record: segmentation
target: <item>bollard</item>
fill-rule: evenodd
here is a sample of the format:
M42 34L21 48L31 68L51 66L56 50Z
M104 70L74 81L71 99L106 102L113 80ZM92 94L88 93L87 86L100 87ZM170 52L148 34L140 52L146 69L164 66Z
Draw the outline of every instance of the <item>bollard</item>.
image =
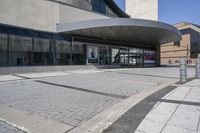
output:
M183 83L187 82L187 73L186 62L185 58L181 58L180 61L180 65L179 63L180 69L180 82Z
M196 62L196 76L194 76L198 79L200 79L200 58L198 58Z

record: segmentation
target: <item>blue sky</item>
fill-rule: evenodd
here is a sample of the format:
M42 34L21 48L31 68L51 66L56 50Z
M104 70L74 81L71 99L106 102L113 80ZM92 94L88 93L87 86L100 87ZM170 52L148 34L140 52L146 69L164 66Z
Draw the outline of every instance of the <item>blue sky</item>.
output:
M159 21L165 22L170 24L174 24L178 22L182 22L183 21L193 23L200 25L200 0L159 0ZM125 10L125 0L115 0L118 5L123 9L121 10Z

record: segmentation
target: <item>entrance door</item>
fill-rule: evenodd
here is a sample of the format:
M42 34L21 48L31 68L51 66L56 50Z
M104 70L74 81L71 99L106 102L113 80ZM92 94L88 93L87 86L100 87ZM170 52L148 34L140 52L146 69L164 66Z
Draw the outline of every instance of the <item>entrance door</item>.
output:
M109 47L105 46L100 46L99 49L99 64L102 65L106 65L110 64L110 60Z
M133 54L129 54L129 66L142 67L143 63L143 60L142 55Z

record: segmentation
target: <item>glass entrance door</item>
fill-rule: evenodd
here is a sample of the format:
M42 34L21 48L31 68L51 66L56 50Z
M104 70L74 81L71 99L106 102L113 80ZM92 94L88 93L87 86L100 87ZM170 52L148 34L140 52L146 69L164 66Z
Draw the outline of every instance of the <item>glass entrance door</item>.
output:
M110 58L109 47L105 46L100 46L99 49L99 64L102 65L106 65L110 64Z
M143 59L142 55L136 54L129 54L129 66L140 67L142 67L143 63Z
M121 48L120 53L120 60L121 66L128 67L142 67L143 65L143 58L142 53L144 52L140 52L140 49L132 48Z

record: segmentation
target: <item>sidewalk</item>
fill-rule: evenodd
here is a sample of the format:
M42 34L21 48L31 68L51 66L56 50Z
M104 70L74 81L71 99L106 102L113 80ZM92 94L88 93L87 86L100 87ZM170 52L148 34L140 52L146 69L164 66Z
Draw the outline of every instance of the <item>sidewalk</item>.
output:
M139 133L147 132L152 133L173 133L171 132L178 133L200 133L199 121L200 119L200 80L195 80L193 81L188 83L180 86L176 89L162 98L149 113L138 127L136 132Z
M200 133L200 80L196 79L183 85L174 85L174 89L173 89L166 88L160 91L155 93L149 97L148 97L139 103L123 115L108 128L103 133L134 133L132 132L139 133ZM165 96L159 99L159 95L162 95L162 91L165 91ZM148 108L151 108L147 114ZM167 93L167 89L171 92Z
M107 129L103 133L134 133L132 132L139 133L194 133L200 133L200 80L197 79L183 85L174 85L177 87L160 99L158 95L153 94L154 96L150 98L149 96L145 102L147 103L143 103L143 110L139 111L137 107L141 102L139 103L123 115ZM141 117L145 116L144 111L147 106L154 104L155 100L157 102L146 115L142 121L140 122Z

